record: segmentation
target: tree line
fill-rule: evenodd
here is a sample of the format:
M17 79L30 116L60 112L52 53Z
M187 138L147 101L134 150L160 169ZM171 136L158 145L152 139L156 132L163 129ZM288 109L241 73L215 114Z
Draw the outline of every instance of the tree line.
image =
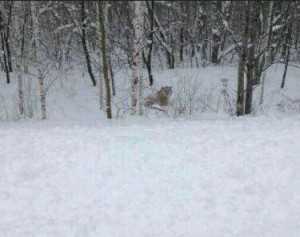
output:
M288 67L293 62L299 62L299 47L300 5L298 1L156 1L82 1L0 1L0 20L1 70L6 74L5 83L10 84L12 75L16 75L18 100L18 113L21 118L26 117L23 78L26 73L35 77L38 81L41 117L46 120L46 95L44 82L50 70L84 63L93 86L99 86L101 94L100 107L106 112L107 118L112 118L111 97L115 95L114 69L126 66L131 67L131 114L136 115L143 115L142 102L144 85L152 86L155 80L152 71L155 67L173 69L179 67L205 67L209 65L222 65L226 63L238 63L237 72L236 116L252 113L253 88L260 84L260 105L263 105L264 86L268 68L275 63L284 63L281 88L284 88ZM147 72L147 82L142 79L141 72L144 68Z

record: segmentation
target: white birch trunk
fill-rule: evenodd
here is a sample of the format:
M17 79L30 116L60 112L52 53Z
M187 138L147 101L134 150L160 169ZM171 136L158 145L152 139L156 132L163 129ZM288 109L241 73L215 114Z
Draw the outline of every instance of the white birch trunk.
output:
M133 1L134 12L133 25L135 34L134 37L132 57L133 64L132 67L131 100L132 104L131 113L133 115L143 115L142 99L143 101L143 89L142 66L142 51L143 29L143 24L144 18L143 14L144 10L144 1Z
M33 30L34 35L33 35L36 48L36 59L38 70L38 76L39 84L38 82L39 88L40 103L41 109L41 117L42 119L46 119L47 118L46 111L46 102L45 93L44 82L44 78L41 66L39 65L41 62L40 40L39 37L40 32L39 29L39 23L37 14L36 3L38 2L34 1L31 1L31 9L33 25Z
M15 63L16 61L16 65L17 85L17 97L18 111L18 115L20 119L24 119L26 117L25 110L24 85L23 87L23 72L22 68L23 62L21 48L21 40L22 42L21 35L21 27L19 23L19 19L18 15L15 15L15 18L13 22L13 26L16 31L20 33L16 35L16 40L17 42L15 50L16 56ZM22 8L22 3L21 1L17 1L16 0L15 5L16 12L20 12Z
M268 64L270 60L270 46L267 44L269 43L268 40L270 37L270 27L272 24L271 19L272 19L271 15L273 11L273 1L271 1L270 4L269 12L268 21L266 28L267 33L265 38L264 39L262 44L263 44L262 48L263 50L266 49L264 53L265 59L265 64ZM266 75L267 77L267 70L265 70L262 75L261 90L259 104L259 110L262 110L263 108L264 94Z
M98 17L97 21L96 21L97 39L98 48L99 60L99 65L101 65L101 37L100 20L100 15L98 3L99 4L101 3L97 2L96 3L96 13ZM104 108L105 93L103 83L104 79L103 81L102 73L100 71L99 74L99 100L100 110L103 110ZM105 9L104 10L105 12Z
M101 41L100 39L101 44L102 62L103 75L105 90L105 108L107 116L108 119L112 119L111 99L110 87L109 78L108 62L107 41L106 39L105 14L104 12L106 3L104 2L100 2L98 6L100 15L99 16L100 27L101 35Z

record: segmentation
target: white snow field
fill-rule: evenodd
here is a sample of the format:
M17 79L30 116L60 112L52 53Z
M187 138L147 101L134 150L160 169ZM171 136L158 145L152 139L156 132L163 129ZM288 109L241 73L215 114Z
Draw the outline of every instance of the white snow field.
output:
M1 125L0 130L1 141L0 146L0 237L7 237L80 237L140 237L144 236L179 237L187 236L220 237L251 237L256 236L279 237L299 237L300 230L300 116L288 118L275 119L267 118L248 118L227 120L176 121L161 120L137 124L129 122L107 124L79 125L46 125L36 122L31 124Z
M15 113L9 103L15 105L15 85L6 86L1 79L0 101L1 105L0 141L0 237L276 237L300 237L300 114L296 103L300 96L300 70L291 69L288 74L286 89L279 90L282 71L275 68L268 74L265 98L265 114L238 118L207 110L199 109L195 114L185 117L146 116L142 118L120 118L126 113L121 111L119 120L107 121L98 109L97 88L92 88L88 79L77 81L72 77L81 78L75 72L66 78L46 83L50 85L47 96L48 120L4 121L14 119ZM220 77L229 77L229 86L234 94L236 69L232 67L209 67L198 71L185 69L157 72L156 86L173 83L180 77L196 77L203 82L201 86L202 98L214 108L219 95ZM121 91L123 81L128 80L128 74L118 78L118 96L113 100L126 107L128 91ZM210 89L211 82L217 88L212 95L212 100L205 100L204 86ZM38 111L32 98L31 104L33 112ZM259 89L253 102L256 108ZM282 105L278 112L278 102ZM280 96L279 92L290 97Z

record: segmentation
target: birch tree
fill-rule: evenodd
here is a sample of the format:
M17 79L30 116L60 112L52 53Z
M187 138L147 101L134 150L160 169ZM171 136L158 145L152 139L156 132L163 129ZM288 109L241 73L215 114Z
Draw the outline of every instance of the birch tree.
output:
M21 119L25 118L25 107L23 78L23 74L24 70L23 65L23 58L22 41L22 36L21 34L22 30L21 23L20 25L18 14L20 14L25 3L21 1L17 1L15 4L15 9L16 13L13 19L13 28L16 32L15 41L15 64L16 67L15 70L17 77L17 95L18 111L18 115ZM24 33L23 36L24 38Z
M274 15L274 2L270 0L269 6L266 23L263 28L264 29L266 30L267 36L263 38L262 43L262 47L266 49L263 53L260 67L261 68L259 74L261 73L262 69L264 66L264 64L271 64L271 43L272 31L272 27ZM259 104L259 109L262 110L264 97L265 83L266 78L267 74L267 70L262 71L262 78L260 95ZM259 79L256 80L259 81Z
M142 65L142 52L143 30L143 22L144 18L143 14L144 10L144 1L133 1L134 17L133 15L134 38L133 44L132 61L133 62L132 67L131 91L131 115L142 115L143 113L142 105L143 91Z
M35 1L31 1L31 9L33 28L33 37L35 45L36 53L36 65L38 72L38 79L40 103L41 113L41 119L43 119L43 120L47 118L46 111L46 97L44 83L44 78L43 71L41 66L43 62L42 61L42 54L40 44L40 31L38 15L37 8L36 6L37 2Z
M96 24L97 40L99 51L98 49L99 57L99 66L101 63L102 52L101 43L101 35L102 37L101 30L101 23L102 19L100 15L100 10L101 6L98 5L102 4L101 2L97 1L95 7L96 5L96 11L97 17ZM99 78L98 82L99 88L99 100L100 110L103 110L104 106L104 88L103 86L104 82L103 77L103 73L99 70Z
M100 41L101 45L102 61L102 65L103 75L105 86L105 100L106 106L105 108L107 116L108 119L112 119L111 98L111 94L109 78L109 69L107 53L106 31L105 26L105 18L104 11L106 3L102 1L100 1L99 3L98 1L99 22L101 34L101 39Z

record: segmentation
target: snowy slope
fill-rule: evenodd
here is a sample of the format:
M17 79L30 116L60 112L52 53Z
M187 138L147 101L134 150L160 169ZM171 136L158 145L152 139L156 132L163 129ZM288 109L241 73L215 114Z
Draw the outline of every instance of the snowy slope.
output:
M200 121L157 119L142 121L132 120L94 123L58 124L50 121L44 122L0 123L0 130L0 237L7 237L153 237L221 237L298 237L300 233L300 116L283 117L277 119L268 117L229 119L204 119Z

